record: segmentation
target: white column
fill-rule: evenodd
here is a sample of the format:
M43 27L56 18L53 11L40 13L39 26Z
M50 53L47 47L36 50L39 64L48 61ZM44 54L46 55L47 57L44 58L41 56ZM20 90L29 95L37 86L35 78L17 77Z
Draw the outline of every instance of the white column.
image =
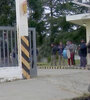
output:
M19 66L21 66L22 68L21 59L21 36L28 36L28 23L27 10L27 0L16 0L16 16L17 28L17 32L18 46L18 60Z
M17 39L18 51L18 63L21 68L21 46L20 33L20 14L19 16L20 12L20 0L16 0L16 19L17 31Z
M90 38L90 21L87 22L86 30L86 34L87 44L89 42ZM90 65L90 58L88 54L87 57L87 65Z

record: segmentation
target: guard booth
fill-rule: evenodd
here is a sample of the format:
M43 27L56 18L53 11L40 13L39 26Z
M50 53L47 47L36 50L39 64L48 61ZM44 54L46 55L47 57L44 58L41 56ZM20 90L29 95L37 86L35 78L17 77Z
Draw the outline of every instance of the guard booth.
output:
M17 36L16 27L11 27L1 26L0 29L0 70L2 69L3 71L8 68L8 70L9 70L13 69L14 73L13 71L14 75L16 71L19 72L20 72L19 75L23 73L19 71L22 71L20 66L18 64L18 48L17 39L18 41ZM28 33L29 31L29 35L30 51L30 76L33 77L37 76L37 64L36 49L36 33L35 28L29 28ZM6 73L10 74L9 71Z

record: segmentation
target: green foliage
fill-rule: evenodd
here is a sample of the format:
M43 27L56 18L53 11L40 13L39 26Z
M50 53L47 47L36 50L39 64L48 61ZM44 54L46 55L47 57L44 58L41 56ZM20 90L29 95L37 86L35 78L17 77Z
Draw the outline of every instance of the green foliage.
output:
M78 6L78 5L71 3L63 3L62 5L62 3L55 0L52 0L52 4L53 6L48 5L51 7L52 7L53 11L53 14L51 15L54 15L48 18L49 20L49 22L51 26L50 27L51 33L50 34L51 38L51 42L54 42L54 39L57 39L55 38L57 34L64 32L70 32L75 30L73 28L74 26L79 27L76 25L72 24L68 22L66 22L66 17L65 16L69 14L78 14L87 12L87 8ZM61 30L58 30L59 29Z
M29 7L31 11L29 12L31 12L30 15L31 13L30 17L31 15L33 19L38 21L39 20L40 20L44 9L43 9L41 0L28 0Z
M15 8L15 1L9 0L0 0L0 25L3 26L1 25L6 26L4 25L9 26L7 25L13 26L16 21L15 17L16 19Z
M29 20L28 18L29 22L29 27L35 27L37 32L37 45L40 46L41 46L43 42L43 37L46 35L44 34L43 34L45 30L45 25L44 27L45 23L43 20L41 20L43 13L44 10L42 4L41 0L28 0L29 9L30 13Z
M80 44L80 40L83 39L85 39L86 35L86 31L84 27L80 27L79 29L74 31L68 32L62 32L58 34L54 42L59 43L61 40L65 45L67 41L70 40L74 43L76 44Z

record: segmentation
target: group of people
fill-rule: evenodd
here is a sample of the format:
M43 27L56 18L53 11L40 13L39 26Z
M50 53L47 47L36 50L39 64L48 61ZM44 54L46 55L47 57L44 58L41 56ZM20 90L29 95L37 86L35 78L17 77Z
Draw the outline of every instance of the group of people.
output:
M57 45L53 43L51 45L52 50L51 51L51 65L52 65L56 66L57 64L57 54L58 56L58 63L61 67L62 64L64 67L65 63L66 59L65 61L66 58L68 62L68 66L72 66L75 65L75 52L77 49L78 53L79 57L80 55L80 67L86 67L87 63L87 54L88 52L90 58L90 40L88 44L87 45L83 39L82 39L80 44L81 45L77 46L76 45L71 42L73 41L68 41L67 40L66 45L65 47L61 41L59 44L60 45Z

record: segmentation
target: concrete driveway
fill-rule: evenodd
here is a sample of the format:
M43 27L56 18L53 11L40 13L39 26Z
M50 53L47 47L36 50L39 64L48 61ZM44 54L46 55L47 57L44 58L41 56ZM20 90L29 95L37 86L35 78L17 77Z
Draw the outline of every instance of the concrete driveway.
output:
M39 69L38 72L38 76L39 77L28 80L22 80L11 82L5 83L1 83L0 86L0 100L64 100L68 99L70 100L71 98L78 97L84 94L84 93L88 93L88 87L90 83L90 71L88 70L68 69L67 70L63 69Z

